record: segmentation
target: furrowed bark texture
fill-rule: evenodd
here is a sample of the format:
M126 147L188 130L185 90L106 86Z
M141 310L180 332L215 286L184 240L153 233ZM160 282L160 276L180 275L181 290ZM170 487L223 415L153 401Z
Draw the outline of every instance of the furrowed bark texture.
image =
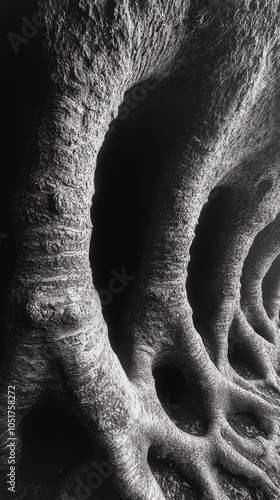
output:
M46 21L45 45L50 64L50 88L34 137L34 146L23 186L13 199L18 258L15 275L10 286L6 354L1 373L0 398L4 408L8 384L14 384L17 389L17 425L47 390L83 423L90 437L98 439L114 467L114 484L124 500L191 499L262 498L275 499L280 497L279 466L280 424L279 341L279 203L279 97L278 84L279 40L279 6L276 0L259 3L245 0L221 11L214 2L157 1L109 1L67 0L63 6L53 0L41 3ZM186 91L197 86L199 95L193 120L186 119L169 155L164 158L140 270L124 323L126 357L122 365L110 345L99 297L93 285L89 257L91 231L90 209L94 188L94 173L98 154L106 132L127 88L152 77L161 81L180 77L186 84ZM225 194L224 213L227 222L216 245L210 286L215 305L212 315L203 324L208 328L196 328L186 288L191 251L200 215L207 205L210 193L217 187ZM198 431L190 423L190 400L186 389L185 402L174 417L160 404L152 371L166 365L179 368L187 385L194 386L205 426ZM249 375L230 362L231 338L238 338L238 345L247 354L256 370ZM6 413L1 414L1 488L5 496L7 465L7 432ZM75 499L75 470L53 489L51 499ZM252 437L246 425L248 415L259 423ZM19 460L21 444L18 432L17 455ZM18 477L18 499L22 486ZM102 498L95 492L91 498Z

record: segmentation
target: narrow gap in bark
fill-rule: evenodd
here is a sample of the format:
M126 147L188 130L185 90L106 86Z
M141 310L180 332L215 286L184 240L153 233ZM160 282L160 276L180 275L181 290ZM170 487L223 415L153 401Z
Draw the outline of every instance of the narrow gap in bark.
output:
M108 135L99 154L95 179L96 188L93 200L92 213L93 230L91 243L90 256L91 265L93 270L93 282L99 293L105 319L108 326L109 336L113 349L117 352L121 342L121 328L123 312L128 299L132 292L134 283L137 276L141 259L143 242L148 222L151 191L153 186L152 171L148 172L145 165L151 166L147 160L149 150L152 146L148 137L144 135L140 124L131 123L132 118L128 116L127 122L121 122L116 130Z
M116 0L107 0L105 6L105 14L109 22L112 22L113 20L116 7L117 3Z
M244 437L250 438L254 438L258 436L267 437L267 433L265 430L263 425L255 415L248 413L237 413L228 417L228 421L232 428L239 434Z
M224 490L228 498L234 500L238 499L255 500L269 500L267 496L262 492L262 486L259 480L251 480L238 475L234 475L225 470L222 466L218 465L216 466L217 472L217 476L220 484Z
M257 4L256 0L252 0L249 5L250 8L253 12L257 10L258 6L258 2Z
M226 197L227 189L221 186L216 186L209 195L208 201L204 206L197 224L195 232L195 237L191 247L187 281L186 285L188 298L193 311L193 319L195 327L205 341L210 341L208 333L210 330L209 323L217 305L214 294L212 277L214 276L214 269L217 264L216 260L216 256L219 245L219 237L222 233L223 229L226 224Z
M275 259L263 280L261 285L263 306L267 313L269 318L271 318L271 310L273 305L271 299L271 287L274 280L274 276L277 276L277 259ZM252 316L251 320L249 320L251 326L257 334L267 340L269 340L267 336L267 326L253 317L257 315L258 310L258 306L253 303L254 297L253 298L249 310ZM262 240L266 243L266 235L268 230L272 230L275 221L273 221L260 233L256 237L251 249L246 259L245 259L243 268L245 269L250 266L250 262L251 254L254 250L254 246ZM256 190L259 191L261 198L268 192L269 192L274 183L270 180L263 180L257 185ZM244 274L241 277L241 304L244 295L245 300L249 297L246 297L243 289L244 283ZM268 243L267 251L271 250ZM245 284L245 290L246 288L246 282Z
M200 497L195 487L192 483L191 480L183 476L172 460L164 459L157 457L156 450L149 449L148 462L149 466L160 486L166 499L182 498L185 500L199 500Z
M277 297L273 297L271 292L273 288L274 290L275 280L279 279L280 273L280 254L273 262L262 283L262 289L263 303L269 317L271 318L273 315L273 310L277 302ZM280 285L279 287L279 296L280 294ZM276 289L278 288L276 282ZM280 299L279 301L279 307L280 305Z
M258 183L256 187L256 191L260 199L261 199L272 189L273 185L273 181L271 180L263 180Z
M247 347L241 343L238 337L236 337L236 342L229 351L228 354L229 363L239 375L246 379L251 380L261 380L262 378L261 374L259 373L257 364L249 348L245 348ZM230 333L231 338L235 338L235 334Z
M157 394L163 408L167 414L179 428L188 433L193 435L202 436L206 434L208 426L206 419L206 411L203 392L199 386L194 380L186 380L180 369L174 366L166 365L161 365L154 368L153 373Z
M103 313L109 329L109 337L113 348L117 353L121 348L121 331L122 317L137 277L142 255L145 238L149 225L155 194L164 156L170 147L180 123L178 116L178 103L167 100L158 81L152 80L137 85L125 92L124 101L120 104L118 116L110 125L98 157L95 179L95 192L91 214L93 226L90 254L94 285L99 292L103 308ZM122 274L122 268L130 276L136 277L127 281L127 285L114 281L116 292L110 292L110 283L116 274Z

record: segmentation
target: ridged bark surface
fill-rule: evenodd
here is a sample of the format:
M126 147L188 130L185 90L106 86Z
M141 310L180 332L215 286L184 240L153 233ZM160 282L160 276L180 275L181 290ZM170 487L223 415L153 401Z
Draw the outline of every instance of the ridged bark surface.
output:
M47 390L82 422L91 438L97 436L114 469L114 486L124 500L202 499L221 500L228 498L278 499L280 495L279 468L280 423L279 338L279 253L279 180L279 1L254 2L245 0L221 11L213 1L111 1L67 0L64 4L52 0L41 3L46 21L45 48L49 60L50 82L49 93L42 109L22 187L13 199L17 252L16 272L10 286L6 354L1 373L0 399L5 409L8 384L17 387L17 425ZM161 82L178 78L186 82L186 89L197 87L199 97L191 123L186 119L169 155L164 159L140 270L126 314L123 367L110 345L99 297L93 285L89 251L92 230L90 215L97 157L106 133L127 89L152 77ZM218 186L226 192L226 199L223 207L227 224L216 247L215 260L210 279L215 308L205 330L196 328L186 290L191 251L199 219L211 192ZM181 370L187 384L194 381L206 428L199 433L193 431L188 420L188 399L175 420L162 406L156 392L153 370L164 365L174 366ZM229 349L234 334L257 368L257 376L248 378L229 362ZM75 471L70 472L52 491L50 500L75 500ZM6 458L7 426L5 410L0 417L1 494L6 498ZM246 415L253 415L261 424L254 437L242 434ZM271 287L265 287L265 279L272 266L276 266ZM241 414L240 426L233 426L233 417ZM47 498L42 488L37 499ZM20 457L20 433L16 450ZM99 499L97 491L91 498Z

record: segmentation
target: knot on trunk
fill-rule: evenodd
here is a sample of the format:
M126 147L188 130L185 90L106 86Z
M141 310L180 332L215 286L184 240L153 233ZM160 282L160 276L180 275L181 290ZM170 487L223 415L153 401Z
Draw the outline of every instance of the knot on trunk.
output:
M28 301L26 308L26 315L33 325L39 328L49 326L53 324L59 324L74 325L80 323L82 319L82 314L80 306L77 302L67 296L55 297L47 297L42 294L36 294Z

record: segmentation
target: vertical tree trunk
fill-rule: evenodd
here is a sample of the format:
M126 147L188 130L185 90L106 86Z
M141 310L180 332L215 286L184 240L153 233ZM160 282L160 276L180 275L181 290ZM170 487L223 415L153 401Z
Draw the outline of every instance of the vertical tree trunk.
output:
M50 88L34 138L34 146L23 184L13 201L17 247L17 267L10 288L6 354L1 373L0 400L5 409L8 385L15 385L17 394L16 427L42 394L49 391L81 421L92 438L97 435L114 468L114 484L124 500L152 500L186 498L184 478L202 498L216 500L230 497L229 486L223 487L223 473L245 483L243 491L270 499L279 498L279 424L280 408L278 311L268 317L262 298L262 282L278 254L279 229L278 98L277 83L279 32L277 2L272 1L258 10L251 1L218 19L215 5L201 2L108 2L68 1L63 6L53 0L43 5L46 22L45 45L50 64ZM123 367L110 346L99 297L93 285L89 257L91 230L90 212L97 156L110 123L126 90L137 82L156 76L160 80L179 75L192 87L199 83L200 101L191 124L186 122L169 156L164 160L149 231L134 294L126 314L125 337L127 356ZM196 331L186 289L191 249L200 215L212 191L219 184L229 194L224 208L228 224L216 249L215 264L211 277L216 305L207 333ZM183 375L186 391L195 382L207 426L200 434L191 430L187 411L181 410L179 421L171 418L158 399L152 371L165 365L178 368ZM241 376L230 364L228 349L231 332L238 332L243 349L248 349L261 377L253 380ZM8 429L5 410L0 417L1 490L6 493ZM72 474L53 493L53 497L62 500L74 498ZM252 439L240 432L248 415L262 422ZM176 468L181 479L169 481L162 465L157 472L152 464L167 460ZM273 297L279 297L278 278L273 290ZM18 434L17 461L20 455L20 438Z

